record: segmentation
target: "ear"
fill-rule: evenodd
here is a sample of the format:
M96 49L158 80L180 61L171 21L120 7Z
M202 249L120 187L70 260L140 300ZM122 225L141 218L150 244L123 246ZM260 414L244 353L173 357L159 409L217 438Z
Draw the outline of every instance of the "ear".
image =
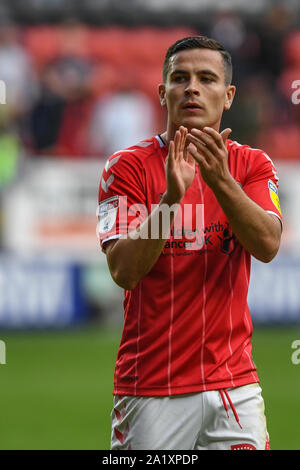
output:
M159 84L158 89L160 101L160 103L162 107L166 105L165 90L165 86L162 82L162 84Z
M231 106L235 95L236 89L236 87L232 85L230 85L227 87L226 94L224 108L224 110L229 110Z

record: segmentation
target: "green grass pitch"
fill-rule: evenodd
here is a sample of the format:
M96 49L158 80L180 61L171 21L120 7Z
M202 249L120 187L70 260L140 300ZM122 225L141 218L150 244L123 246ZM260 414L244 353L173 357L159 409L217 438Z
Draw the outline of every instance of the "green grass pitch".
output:
M110 414L112 406L112 389L114 362L120 338L120 331L95 326L76 330L35 332L0 332L0 339L6 343L6 364L0 365L0 403L1 409L0 450L85 450L92 449L104 450L109 449L110 435ZM300 327L286 328L256 328L253 339L253 355L261 381L266 407L266 413L272 449L300 449L300 436L298 423L300 414L300 365L293 365L291 358L293 352L291 345L293 341L300 338Z

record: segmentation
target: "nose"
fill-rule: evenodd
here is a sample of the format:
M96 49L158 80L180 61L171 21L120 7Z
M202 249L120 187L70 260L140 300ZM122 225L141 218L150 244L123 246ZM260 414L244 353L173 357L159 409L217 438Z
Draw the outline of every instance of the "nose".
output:
M196 95L200 95L200 93L197 79L195 77L191 77L188 83L187 84L185 91L185 95L189 96Z

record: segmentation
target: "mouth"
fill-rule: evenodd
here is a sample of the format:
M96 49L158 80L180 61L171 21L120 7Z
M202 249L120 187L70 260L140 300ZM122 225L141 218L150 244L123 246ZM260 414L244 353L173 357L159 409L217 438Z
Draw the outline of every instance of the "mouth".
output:
M185 103L182 107L183 109L188 110L203 110L203 107L197 103L193 102L187 102L189 103Z

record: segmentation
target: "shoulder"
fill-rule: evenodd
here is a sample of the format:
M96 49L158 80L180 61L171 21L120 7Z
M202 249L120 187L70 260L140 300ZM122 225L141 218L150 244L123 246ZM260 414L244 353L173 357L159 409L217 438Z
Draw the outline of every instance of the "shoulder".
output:
M272 160L268 154L262 149L254 148L246 144L240 144L239 142L228 139L226 143L227 144L227 148L229 153L235 153L238 157L250 160L253 159L260 159L263 161L269 161L273 166L274 164Z
M227 149L231 152L235 152L242 156L252 156L256 154L263 153L262 149L253 148L250 146L246 144L242 144L236 141L231 141L233 140L228 139L226 143L227 143Z
M158 151L160 146L157 138L154 136L150 138L142 141L130 147L123 149L117 151L108 158L105 164L105 169L107 172L110 168L118 163L117 167L118 166L125 166L139 168L143 167L147 159L154 156Z
M245 144L241 144L236 141L227 140L227 146L229 158L235 161L236 166L242 170L246 176L250 176L250 175L267 173L271 172L273 176L275 181L278 182L278 176L276 168L271 158L263 149L255 148Z

